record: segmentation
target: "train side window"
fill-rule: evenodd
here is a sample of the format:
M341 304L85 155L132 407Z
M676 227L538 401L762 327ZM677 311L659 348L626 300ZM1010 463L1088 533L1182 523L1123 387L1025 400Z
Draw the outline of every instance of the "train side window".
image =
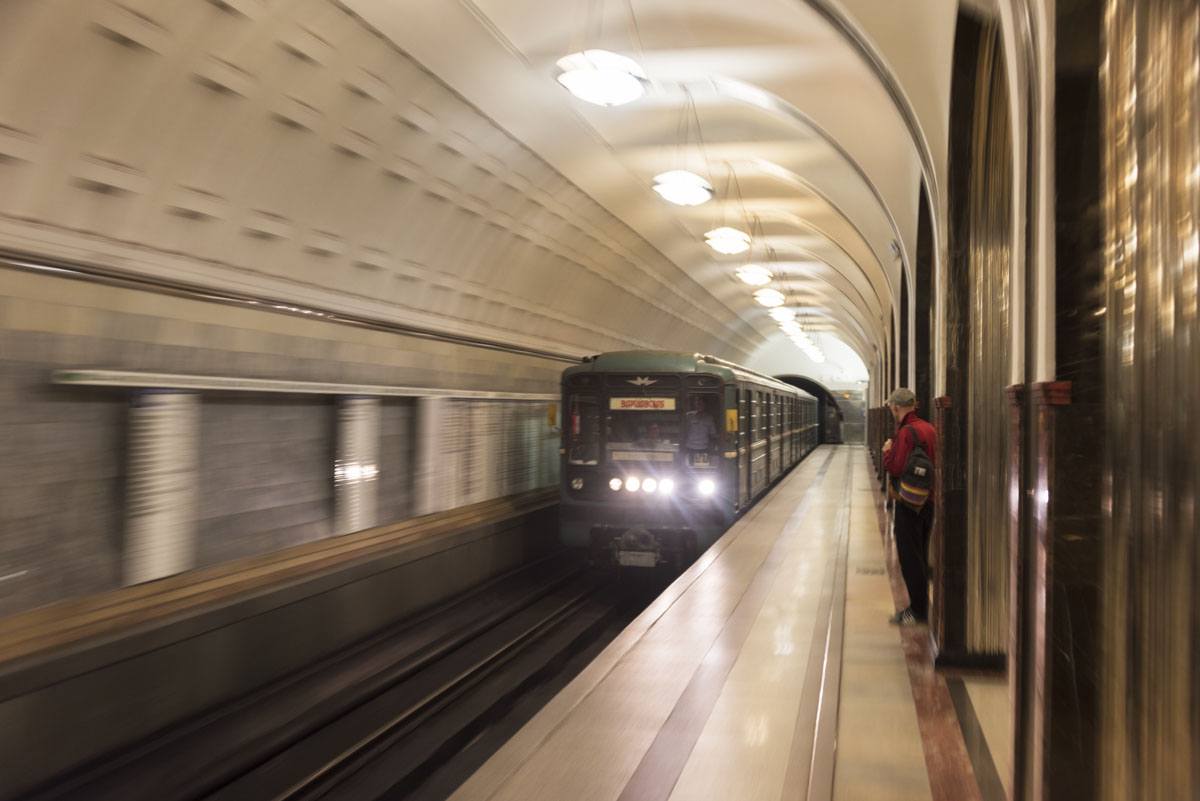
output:
M758 443L763 437L763 428L764 424L763 417L764 408L763 399L763 393L757 391L753 393L754 400L753 415L753 441Z
M757 441L758 437L758 429L757 402L756 393L751 391L747 393L749 409L749 434L751 443Z
M748 392L744 390L738 390L738 441L740 447L745 445L743 439L746 435L748 420Z
M568 425L566 429L568 460L570 464L589 465L598 464L600 451L600 407L596 398L587 396L571 396L568 401Z

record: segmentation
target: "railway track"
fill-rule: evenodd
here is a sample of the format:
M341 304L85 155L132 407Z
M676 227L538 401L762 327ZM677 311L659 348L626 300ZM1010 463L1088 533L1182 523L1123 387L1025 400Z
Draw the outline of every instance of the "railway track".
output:
M624 585L588 572L573 561L557 555L513 571L414 619L406 620L333 657L324 660L222 708L161 733L131 749L58 780L29 798L39 801L54 799L222 801L289 799L437 798L445 795L580 668L652 596L653 588Z

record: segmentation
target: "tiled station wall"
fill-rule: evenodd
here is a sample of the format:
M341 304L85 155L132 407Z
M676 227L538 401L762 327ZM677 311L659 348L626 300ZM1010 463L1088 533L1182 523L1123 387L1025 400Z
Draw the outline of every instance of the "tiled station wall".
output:
M296 380L538 393L555 393L562 364L295 317L0 269L0 582L0 615L121 585L129 391L51 385L53 370L85 367ZM198 564L206 564L327 536L332 530L332 464L336 411L333 397L205 393L201 405ZM546 418L545 403L517 410L495 401L454 401L464 412L463 438L473 429L491 433L479 440L465 437L459 445L463 486L449 488L463 503L481 499L489 491L517 491L556 480L555 435ZM386 522L413 514L413 399L383 399L380 428L379 521ZM504 479L503 470L523 470L517 478ZM525 467L513 466L514 455L526 459Z
M0 331L0 615L70 596L94 592L117 586L121 578L120 545L123 517L122 501L124 433L127 403L119 395L89 390L79 392L49 385L46 366L55 355L72 349L71 339L41 331Z

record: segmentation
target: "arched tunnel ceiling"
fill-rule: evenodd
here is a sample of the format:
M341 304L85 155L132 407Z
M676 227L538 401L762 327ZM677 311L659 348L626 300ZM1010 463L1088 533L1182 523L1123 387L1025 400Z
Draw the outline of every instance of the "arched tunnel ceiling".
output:
M847 4L838 10L865 34L884 37L871 44L900 62L892 76L918 120L926 141L915 144L901 110L859 51L815 9L797 0L748 0L734 4L712 0L665 0L601 4L603 24L588 30L588 3L545 4L534 0L463 0L451 8L428 1L402 8L385 0L348 0L355 12L422 60L640 234L751 324L764 341L779 335L775 325L732 274L746 256L718 257L703 244L703 232L724 223L744 228L747 215L762 219L766 245L776 254L778 283L813 330L833 330L868 362L885 335L903 267L891 248L895 241L908 265L914 259L921 147L933 149L937 165L944 159L950 49L956 2L929 3L897 14L878 3ZM597 108L574 99L552 81L556 59L583 47L600 47L636 57L652 81L652 91L641 101L619 108ZM710 176L719 196L713 202L687 210L669 206L648 190L655 173L682 167ZM704 139L678 131L690 97ZM729 172L736 174L740 198L724 195Z
M737 4L690 0L637 0L635 32L626 3L606 3L604 34L583 42L588 2L548 4L530 0L294 0L216 0L169 5L154 0L84 0L72 15L37 0L8 0L0 12L0 249L86 262L524 345L547 345L573 354L636 346L707 350L745 363L781 334L732 272L746 257L718 257L703 244L703 231L756 215L776 260L777 282L808 328L835 333L871 364L897 297L901 262L913 259L919 183L923 169L936 190L943 164L954 2L939 0L914 11L866 0L745 0ZM649 74L653 89L643 101L615 110L586 106L555 84L553 66L558 57L587 45L636 55ZM654 173L704 162L718 190L718 199L693 210L668 205L649 189ZM680 108L694 102L705 142L679 140ZM729 172L737 175L738 199L723 193ZM871 68L864 51L885 62L883 75Z

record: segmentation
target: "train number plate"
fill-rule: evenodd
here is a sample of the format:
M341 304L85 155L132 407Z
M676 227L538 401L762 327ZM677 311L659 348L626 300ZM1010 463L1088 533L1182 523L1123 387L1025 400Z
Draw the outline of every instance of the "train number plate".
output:
M652 551L631 551L623 550L617 552L618 562L619 566L632 567L655 567L657 563L657 554Z

